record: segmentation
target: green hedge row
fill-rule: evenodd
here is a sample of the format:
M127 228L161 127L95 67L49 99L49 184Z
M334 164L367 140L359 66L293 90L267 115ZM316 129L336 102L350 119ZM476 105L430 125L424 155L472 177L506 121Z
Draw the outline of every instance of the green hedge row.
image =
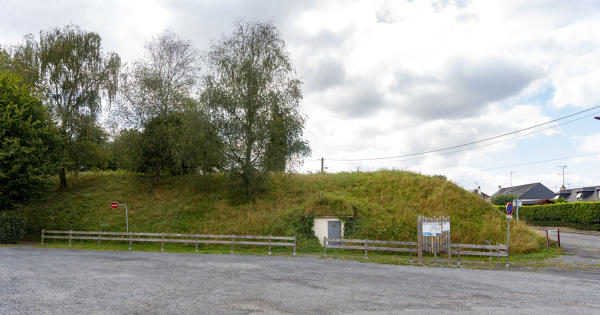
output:
M17 215L11 214L0 214L0 244L13 244L17 243L22 240L25 233L25 225L26 221L24 216Z
M549 205L540 205L524 206L519 208L519 218L530 224L544 226L563 226L587 230L600 230L600 202L577 202L575 203L561 203ZM496 206L496 208L505 211L505 206Z

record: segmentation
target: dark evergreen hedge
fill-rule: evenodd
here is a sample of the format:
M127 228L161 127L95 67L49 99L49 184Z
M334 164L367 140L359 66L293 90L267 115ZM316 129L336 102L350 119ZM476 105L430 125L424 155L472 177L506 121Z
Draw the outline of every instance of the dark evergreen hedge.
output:
M530 224L544 226L563 226L586 230L600 230L600 202L578 202L574 203L562 203L547 205L540 205L524 206L519 208L519 218L524 220ZM504 212L505 206L495 206Z
M13 244L17 243L22 240L25 233L25 226L26 220L24 216L17 215L11 214L0 214L0 243L5 244Z

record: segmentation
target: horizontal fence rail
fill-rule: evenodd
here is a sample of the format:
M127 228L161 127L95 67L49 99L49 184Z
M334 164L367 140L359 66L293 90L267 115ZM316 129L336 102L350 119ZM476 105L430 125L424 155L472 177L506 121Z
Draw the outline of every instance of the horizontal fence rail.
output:
M410 261L412 264L412 253L417 253L417 242L394 241L372 240L346 239L329 239L325 236L324 241L324 251L323 256L327 257L327 249L347 249L364 250L365 258L368 259L368 251L381 251L404 252L408 252L410 255ZM416 248L396 247L388 247L376 246L378 245L383 245L406 246L414 247ZM348 245L342 245L344 244L350 244Z
M243 245L268 246L268 255L271 255L271 246L289 247L293 247L293 255L296 256L296 237L274 236L234 235L194 234L170 233L118 232L88 231L71 231L49 230L44 229L41 233L41 244L44 245L45 239L67 239L70 247L73 240L94 240L98 242L99 247L102 241L129 241L129 250L132 250L132 242L148 242L161 243L161 251L164 251L164 243L173 243L194 244L196 253L198 250L198 244L220 244L231 245L230 253L234 253L234 245Z
M413 253L418 253L418 242L393 241L373 240L349 239L335 239L324 237L323 257L327 257L327 249L335 249L364 250L365 258L368 259L368 250L377 251L408 252L410 255L410 262L413 263L412 256ZM491 263L492 257L496 257L498 262L500 257L506 257L506 267L508 267L508 250L506 246L501 244L491 245L491 242L487 241L488 245L462 244L456 244L450 243L451 250L448 256L448 264L451 264L451 257L453 254L457 256L457 263L460 267L460 255L489 256ZM402 247L377 246L381 245L404 246Z
M454 250L451 250L450 256L453 254L457 255L457 263L460 267L460 255L483 256L490 256L490 263L493 257L496 257L498 263L500 257L505 257L506 261L506 267L509 268L508 256L509 258L508 249L506 245L499 244L495 245L491 245L492 242L486 241L487 245L461 244L456 244L452 243L450 247ZM449 262L452 260L449 258Z

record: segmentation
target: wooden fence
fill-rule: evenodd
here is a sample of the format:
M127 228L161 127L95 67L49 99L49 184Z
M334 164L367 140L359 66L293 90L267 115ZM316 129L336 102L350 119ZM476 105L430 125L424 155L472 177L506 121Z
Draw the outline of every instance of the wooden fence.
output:
M459 244L451 244L451 248L456 249L451 251L449 255L449 265L451 262L451 255L453 254L457 255L457 265L461 266L460 265L460 256L463 255L486 256L490 256L490 263L493 257L496 257L498 263L500 257L505 257L505 262L508 269L509 263L508 259L509 255L507 246L500 244L495 245L491 245L491 242L487 241L488 245ZM476 251L478 250L486 250L484 251Z
M419 242L390 241L372 240L348 239L329 239L325 236L323 250L323 257L327 257L327 249L340 249L363 250L367 260L368 258L368 251L378 251L407 252L410 254L410 262L413 263L412 254L419 252ZM490 241L485 241L488 245L458 244L449 243L449 247L454 249L448 252L448 264L452 264L452 255L457 255L457 265L460 265L460 256L470 255L479 256L489 256L492 263L492 257L496 257L498 263L500 257L505 257L506 261L506 267L509 268L508 255L508 250L506 246L501 244L492 245ZM405 246L403 247L381 247L376 245L382 245ZM418 263L422 264L422 260Z
M88 240L97 241L99 247L102 241L129 241L129 250L132 250L132 242L148 242L161 243L161 251L164 251L164 243L173 243L194 244L196 253L198 250L198 244L223 244L232 246L230 252L233 253L235 245L243 245L268 246L268 254L271 255L271 246L293 247L293 255L296 256L296 237L272 236L234 235L187 234L173 233L151 233L129 232L77 231L41 230L41 243L43 246L46 239L67 239L70 247L73 240Z
M324 241L324 249L323 256L327 257L327 249L351 249L364 250L365 258L368 259L368 251L381 251L404 252L408 252L410 255L410 261L412 264L412 254L417 252L417 248L393 247L369 246L372 245L383 245L404 246L417 247L417 242L390 241L370 240L348 239L329 239L325 236ZM342 245L345 243L349 244L351 245Z

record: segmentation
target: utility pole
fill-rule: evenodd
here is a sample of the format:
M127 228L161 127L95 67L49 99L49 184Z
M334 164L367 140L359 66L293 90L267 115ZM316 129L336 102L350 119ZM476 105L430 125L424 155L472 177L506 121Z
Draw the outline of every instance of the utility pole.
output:
M321 161L321 173L325 172L324 171L324 159L322 156Z
M561 189L564 188L566 188L565 183L565 179L564 174L565 176L565 169L568 167L565 165L563 166L557 166L557 167L562 169L562 185Z

